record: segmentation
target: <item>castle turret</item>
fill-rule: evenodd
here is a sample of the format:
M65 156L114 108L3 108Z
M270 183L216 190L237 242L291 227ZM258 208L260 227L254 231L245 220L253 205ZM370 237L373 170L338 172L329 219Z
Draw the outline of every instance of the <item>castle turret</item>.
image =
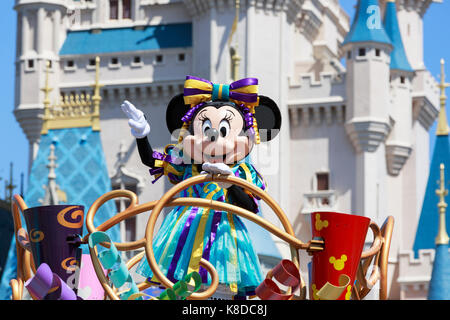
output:
M30 144L29 154L30 158L29 165L36 154L41 130L42 120L44 93L40 90L44 85L45 80L44 75L47 62L50 62L53 83L49 86L55 86L59 81L59 59L58 52L64 39L67 8L67 1L45 0L47 1L16 0L15 9L18 16L18 24L16 54L16 75L15 116L25 133ZM50 98L55 99L57 90L53 90Z
M393 47L390 57L390 102L388 111L390 120L392 125L391 131L386 141L386 161L388 174L387 179L388 192L390 199L387 209L389 213L393 215L401 227L397 231L398 236L392 243L391 251L396 252L400 247L404 247L404 239L403 234L408 234L408 230L404 227L403 221L411 220L412 214L405 209L403 201L398 200L403 199L409 190L405 190L404 186L405 182L403 177L408 174L403 169L413 150L412 113L413 113L412 84L414 73L406 56L400 31L395 0L388 0L385 7L384 26L386 32L391 40Z
M389 174L397 176L410 155L412 150L411 142L412 136L412 100L411 89L414 72L410 65L405 52L398 22L395 0L389 0L386 4L384 22L384 27L393 45L393 51L391 52L390 73L391 102L389 112L390 116L394 122L392 130L386 143L387 162Z
M356 153L356 179L354 188L355 192L352 212L374 218L380 213L385 212L386 196L385 192L386 174L385 148L384 143L391 128L391 123L389 119L389 94L390 56L393 46L383 27L380 8L377 0L358 0L356 15L350 30L343 44L343 52L345 53L347 70L346 83L347 106L346 111L346 128L347 134L353 145Z

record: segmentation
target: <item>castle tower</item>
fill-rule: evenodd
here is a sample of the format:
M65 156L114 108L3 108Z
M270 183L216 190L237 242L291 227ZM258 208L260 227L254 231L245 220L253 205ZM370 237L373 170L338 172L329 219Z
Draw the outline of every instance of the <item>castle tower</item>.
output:
M390 73L391 97L391 106L389 112L390 115L395 122L386 144L386 149L389 174L397 176L411 153L412 123L412 105L411 86L414 72L410 65L405 52L398 22L395 0L390 0L386 3L384 22L384 27L393 45L393 51L391 52Z
M413 220L414 214L405 209L403 200L408 191L405 191L404 182L405 171L403 169L412 152L412 146L413 134L412 129L413 125L412 120L413 107L412 98L412 83L414 74L406 55L399 27L396 4L394 0L390 0L386 3L384 21L384 27L393 45L393 51L391 52L390 71L390 96L389 115L393 125L390 133L386 141L386 158L388 173L388 192L389 196L392 200L388 202L388 213L394 216L400 227L396 230L397 236L392 243L391 249L394 254L402 247L409 247L409 244L405 244L403 234L408 234L408 228L404 226L403 221Z
M393 46L383 27L380 8L377 0L359 0L357 7L356 15L349 32L343 43L343 51L345 55L347 68L346 85L347 106L346 111L346 132L353 145L356 154L355 183L353 199L353 213L363 215L377 220L378 215L386 212L387 196L386 191L387 175L385 147L384 143L391 128L389 117L389 98L390 56Z
M50 86L56 86L59 82L59 57L58 53L64 39L67 8L67 1L45 0L46 1L16 0L15 9L18 16L18 23L16 53L16 60L15 115L26 135L29 142L29 161L30 169L32 161L36 155L42 122L43 105L42 103L44 95L40 88L44 87L46 62L50 62L50 68L53 82ZM51 98L56 98L56 90L52 91Z

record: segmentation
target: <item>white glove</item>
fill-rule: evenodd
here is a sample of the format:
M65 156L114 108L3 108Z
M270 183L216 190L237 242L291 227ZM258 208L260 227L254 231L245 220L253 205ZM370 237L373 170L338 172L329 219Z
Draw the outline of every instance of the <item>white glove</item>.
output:
M202 168L203 172L201 173L217 174L228 175L233 174L233 173L229 166L224 163L213 163L205 162L207 163L203 163ZM221 182L217 182L220 188L225 189L230 187L232 185L229 183Z
M134 137L138 138L142 138L146 136L150 133L150 126L146 120L142 111L136 108L133 104L126 100L121 105L122 112L123 111L129 119L128 123L131 128L131 132Z

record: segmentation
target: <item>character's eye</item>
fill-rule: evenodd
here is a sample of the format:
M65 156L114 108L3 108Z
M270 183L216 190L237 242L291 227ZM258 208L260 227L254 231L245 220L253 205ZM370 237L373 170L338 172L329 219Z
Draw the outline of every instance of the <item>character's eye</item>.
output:
M226 137L228 134L230 130L230 125L228 121L229 120L222 120L219 125L219 131L222 137Z
M211 129L212 126L210 121L211 120L207 119L203 121L202 130L202 131L205 135L207 131Z

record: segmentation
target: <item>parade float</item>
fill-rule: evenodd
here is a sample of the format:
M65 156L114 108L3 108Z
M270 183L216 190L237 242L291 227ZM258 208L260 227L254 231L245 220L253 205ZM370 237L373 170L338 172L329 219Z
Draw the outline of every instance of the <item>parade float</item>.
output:
M97 199L86 212L86 226L88 233L84 235L79 234L83 223L84 213L83 208L76 205L48 206L29 208L19 195L15 195L12 206L17 247L17 278L11 280L12 300L21 300L27 289L33 299L77 300L77 285L80 279L88 278L94 268L97 279L90 277L93 287L100 283L104 293L101 299L119 300L124 299L183 299L202 300L212 297L218 285L217 270L206 260L201 258L199 265L207 270L211 278L211 284L200 291L201 282L196 271L174 284L161 272L155 259L152 245L155 223L163 208L184 205L204 207L216 210L223 210L254 222L288 243L291 249L291 258L283 260L270 272L256 290L256 297L263 300L305 300L309 289L309 299L342 300L363 299L379 281L379 299L387 299L387 262L394 221L389 216L381 228L369 219L361 216L330 212L318 212L311 215L313 239L305 243L296 238L291 225L282 209L267 193L240 178L227 176L202 174L184 181L174 186L160 200L139 204L137 195L127 190L114 190ZM257 215L237 206L213 200L175 196L189 186L212 181L236 184L255 194L268 204L282 224L284 231ZM151 211L144 238L128 243L112 243L105 231L129 217ZM135 283L128 272L145 256L148 260L150 267L162 286L166 288L159 296L154 297L142 292L154 284L147 282ZM117 197L126 197L132 202L125 210L98 226L94 225L93 220L97 211L106 202ZM310 286L306 285L299 271L299 251L308 253L312 258ZM83 243L89 245L90 256L83 255L83 259L90 258L92 265L85 263L86 271L81 266L81 256L77 247ZM145 249L128 261L122 261L119 252L139 249ZM364 241L369 228L373 234L372 246L363 252ZM21 214L25 218L27 231L22 227ZM288 290L280 290L280 284L286 286Z

